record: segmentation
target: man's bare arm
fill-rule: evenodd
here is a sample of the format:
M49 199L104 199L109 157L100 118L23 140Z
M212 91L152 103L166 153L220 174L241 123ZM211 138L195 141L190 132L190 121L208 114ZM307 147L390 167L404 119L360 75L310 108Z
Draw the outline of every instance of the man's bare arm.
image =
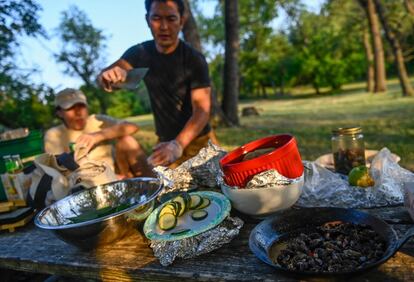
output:
M162 142L155 147L153 154L148 159L149 163L154 166L162 165L166 166L172 163L182 156L183 149L189 145L191 141L195 139L207 124L210 116L210 100L211 90L208 86L207 88L194 89L191 94L191 98L193 110L192 116L187 122L185 126L175 139L168 142Z
M209 120L210 116L211 98L210 100L211 91L211 87L205 88L193 89L191 94L192 110L193 112L191 118L187 122L183 129L176 138L176 141L180 144L183 149L187 147L191 141L195 139L207 124Z
M82 134L76 141L76 146L84 147L88 153L95 145L107 140L111 140L122 137L134 134L140 129L136 124L128 122L121 122L97 132L86 134Z

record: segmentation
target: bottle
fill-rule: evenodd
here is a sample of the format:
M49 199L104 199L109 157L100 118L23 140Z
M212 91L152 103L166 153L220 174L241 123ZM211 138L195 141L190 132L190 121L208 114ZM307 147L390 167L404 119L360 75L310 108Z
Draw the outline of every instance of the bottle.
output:
M6 169L6 173L1 175L1 180L7 196L8 201L16 200L18 197L18 193L15 186L14 179L14 173L16 169L16 165L13 161L13 160L12 156L8 155L4 156L3 157L4 162Z
M5 155L4 157L3 155L3 160L5 168L7 173L11 173L14 169L14 164L10 155Z
M75 150L75 144L76 146L75 142L70 142L69 145L70 152L73 153Z
M12 173L18 173L22 172L24 167L22 161L20 157L20 155L12 155L11 158L13 164L14 170Z
M335 170L336 172L348 175L348 174L352 168L363 165L365 165L365 149L364 138L361 127L348 127L344 128L340 128L332 130L332 136L331 138L334 163Z

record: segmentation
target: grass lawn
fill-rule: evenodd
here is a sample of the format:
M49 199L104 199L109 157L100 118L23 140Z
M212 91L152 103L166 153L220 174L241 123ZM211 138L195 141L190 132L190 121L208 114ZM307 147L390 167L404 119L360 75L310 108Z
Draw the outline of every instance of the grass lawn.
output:
M277 100L272 99L266 100L244 101L240 102L240 109L246 106L254 106L259 110L260 116L240 118L241 127L235 128L217 128L216 133L221 144L227 151L255 139L274 134L285 133L291 133L297 138L299 149L303 159L312 160L321 155L330 152L331 148L330 138L332 128L351 126L362 126L365 137L366 149L379 149L386 147L401 157L400 165L414 172L414 97L402 97L397 80L390 80L388 86L388 93L372 94L364 92L364 84L359 83L346 85L341 93L333 94L312 95L296 89L290 97ZM137 137L148 152L157 139L153 131L153 122L151 114L129 118L129 120L136 122L142 127Z

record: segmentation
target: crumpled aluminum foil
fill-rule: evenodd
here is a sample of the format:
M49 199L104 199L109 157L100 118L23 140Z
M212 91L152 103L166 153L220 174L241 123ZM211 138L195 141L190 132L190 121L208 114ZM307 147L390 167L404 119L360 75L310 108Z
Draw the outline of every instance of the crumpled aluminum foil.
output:
M411 172L399 166L395 159L387 148L383 148L375 157L371 164L370 173L375 182L375 186L366 188L361 188L349 186L347 176L335 173L313 162L305 161L305 181L302 194L296 205L307 207L332 207L355 208L368 208L402 204L404 199L404 193L403 182L414 182L414 174Z
M258 189L263 188L278 187L282 188L291 184L301 181L302 177L297 178L293 179L288 178L280 174L274 169L269 169L271 170L264 171L260 173L255 175L246 185L243 189ZM233 189L241 189L237 186L230 186L225 183L223 176L223 172L221 170L216 173L216 181L219 186L225 185Z
M249 189L266 188L278 186L286 186L291 184L300 180L300 176L299 178L291 179L284 176L280 174L275 170L271 169L258 174L253 177L247 184L245 188L245 189Z
M224 149L209 142L208 146L201 149L199 153L194 157L186 161L176 168L172 169L160 166L154 168L154 170L163 181L166 187L161 194L164 194L173 191L186 191L194 189L201 186L204 187L216 187L216 176L218 171L221 171L219 161L226 153Z
M237 236L244 223L240 218L228 216L223 222L214 228L192 237L174 241L151 241L150 247L153 249L154 254L159 260L161 265L166 266L171 265L176 258L181 258L186 259L195 257L210 252L219 248L223 245L230 242L233 238Z

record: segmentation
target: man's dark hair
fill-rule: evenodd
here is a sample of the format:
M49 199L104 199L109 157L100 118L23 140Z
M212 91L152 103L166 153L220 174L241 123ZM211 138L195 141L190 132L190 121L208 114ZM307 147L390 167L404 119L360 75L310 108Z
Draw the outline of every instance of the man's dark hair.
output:
M179 12L180 16L182 17L184 13L185 8L183 0L145 0L145 6L147 14L149 14L151 7L152 3L155 2L162 2L166 3L167 1L171 1L177 4L177 5Z

